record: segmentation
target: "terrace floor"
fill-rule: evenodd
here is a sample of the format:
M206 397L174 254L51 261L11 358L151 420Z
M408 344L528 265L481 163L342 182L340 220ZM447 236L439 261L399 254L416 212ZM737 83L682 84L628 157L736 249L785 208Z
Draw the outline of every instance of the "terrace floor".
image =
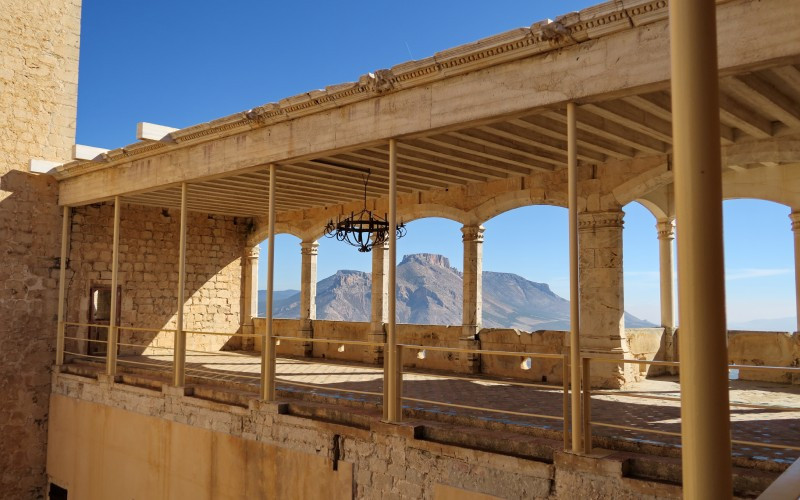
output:
M403 397L514 412L518 414L506 414L405 400L404 411L418 416L433 413L445 418L466 417L479 420L485 425L495 423L525 428L535 428L560 432L562 428L563 395L561 387L555 385L550 389L515 386L496 378L477 377L477 381L460 379L440 373L405 373L403 388ZM601 424L623 425L648 430L680 433L680 407L678 401L663 401L652 397L681 397L677 377L661 377L642 381L624 389L593 396L591 412L595 441L607 438L631 443L657 445L677 452L680 437L644 432L637 432L602 426ZM800 447L800 386L765 382L730 380L730 402L745 405L764 405L771 408L732 406L731 418L733 439L737 440ZM296 359L278 358L277 363L278 388L302 395L308 393L358 402L370 406L380 404L380 397L362 392L382 393L383 369L375 366L347 364L315 359ZM261 355L257 353L220 352L216 353L187 353L187 376L207 380L211 384L237 383L258 392ZM750 445L734 444L733 455L747 461L771 461L788 464L800 458L800 451ZM171 369L172 355L120 356L119 363L123 369L142 368L166 371ZM525 416L518 413L532 413L555 418L551 419ZM779 408L798 408L791 412ZM317 388L302 384L322 386Z

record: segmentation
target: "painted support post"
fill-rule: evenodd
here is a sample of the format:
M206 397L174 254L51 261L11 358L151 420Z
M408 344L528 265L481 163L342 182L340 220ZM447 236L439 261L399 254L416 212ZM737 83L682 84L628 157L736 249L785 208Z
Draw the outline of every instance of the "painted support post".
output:
M121 209L119 196L114 196L114 205L113 239L111 273L112 273L110 301L111 300L110 308L109 325L107 339L107 347L106 374L112 377L116 375L117 367L117 355L118 337L117 318L119 313L117 296L118 282L119 244L120 220Z
M274 285L275 221L275 197L276 183L275 176L276 168L274 164L270 164L269 169L268 229L268 251L267 266L268 270L267 281L266 314L266 330L262 345L261 388L261 398L265 401L275 401L275 385L276 357L275 342L273 338L273 307Z
M65 327L64 320L65 312L66 281L66 268L68 257L69 242L70 238L71 214L71 210L69 206L64 206L62 216L62 225L59 282L58 315L57 334L56 357L56 366L62 366L64 361Z
M396 256L397 200L397 146L396 139L389 139L389 182L390 186L389 199L388 270L388 306L387 339L384 357L384 373L386 390L384 394L384 411L386 419L390 422L400 422L402 418L401 374L399 369L402 360L398 359L399 352L397 347L396 326Z
M182 388L185 384L186 335L184 328L185 280L186 254L186 242L187 220L188 216L187 209L187 183L183 182L181 186L181 194L179 248L178 279L177 302L176 325L173 359L173 386Z
M712 0L671 0L669 21L671 52L672 127L677 228L682 236L677 240L678 292L681 336L679 344L680 357L683 494L688 499L730 498L732 491L731 446L728 384L722 220L722 192L716 26L716 2Z
M570 362L572 445L572 451L579 454L582 449L581 385L580 332L578 266L578 226L577 185L577 163L576 112L574 103L567 103L568 178L569 238L570 280ZM586 374L588 384L589 374Z

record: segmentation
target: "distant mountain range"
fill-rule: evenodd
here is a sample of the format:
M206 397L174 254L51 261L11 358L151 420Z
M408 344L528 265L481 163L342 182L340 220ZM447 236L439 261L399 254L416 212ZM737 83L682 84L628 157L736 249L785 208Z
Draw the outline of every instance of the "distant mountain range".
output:
M405 256L397 268L397 315L399 323L460 325L462 320L462 273L452 267L445 256L434 254L414 254ZM515 328L525 331L549 329L569 330L569 302L551 291L547 284L533 282L515 274L483 271L483 327ZM370 320L371 288L371 274L359 271L341 270L317 283L317 319L364 322ZM275 291L274 318L299 318L299 292L295 290ZM625 325L630 328L656 326L649 322L625 313ZM259 291L259 315L264 315L266 308L266 291Z
M765 319L758 319L741 322L730 322L727 327L732 330L765 331L792 332L797 331L797 318L793 316L791 317Z

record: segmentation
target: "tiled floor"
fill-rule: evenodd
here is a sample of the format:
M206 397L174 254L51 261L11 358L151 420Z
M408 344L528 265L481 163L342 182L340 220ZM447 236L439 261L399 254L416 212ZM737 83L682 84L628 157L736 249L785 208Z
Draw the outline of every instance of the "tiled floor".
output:
M561 418L563 409L563 395L560 386L547 389L516 386L498 380L484 379L478 381L462 380L426 374L404 374L403 397L516 412L516 414L495 413L406 400L403 406L434 412L471 416L477 418L561 430L561 420L538 418L518 414L527 413ZM678 402L636 397L641 396L680 397L680 390L676 376L646 380L622 391L593 396L591 411L594 435L673 445L681 443L679 437L602 427L602 423L629 426L643 429L680 433L680 406ZM734 439L800 447L800 386L760 382L733 380L730 385L732 431ZM331 395L346 395L351 398L380 402L379 396L341 391L346 390L381 393L383 373L380 367L321 362L317 360L277 359L278 387ZM187 353L187 374L218 380L232 380L253 384L255 389L259 384L260 358L256 353ZM800 457L800 451L734 444L733 454L758 459L793 461ZM141 363L152 363L155 368L170 369L171 356L148 355L120 357L120 364L141 367ZM765 405L771 408L736 407L733 403ZM321 387L290 386L290 383L317 385ZM799 408L797 411L781 411L779 407Z

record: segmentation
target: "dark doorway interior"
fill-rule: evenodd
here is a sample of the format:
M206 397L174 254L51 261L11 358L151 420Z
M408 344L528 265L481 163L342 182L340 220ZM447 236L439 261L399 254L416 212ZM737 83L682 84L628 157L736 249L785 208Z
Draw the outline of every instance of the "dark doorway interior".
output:
M110 322L111 300L111 286L93 286L90 290L89 312L88 323L92 325L105 325L103 326L90 326L88 332L88 354L93 355L105 355L107 351L108 329ZM117 307L116 327L120 325L121 299L121 287L118 286L116 295Z

